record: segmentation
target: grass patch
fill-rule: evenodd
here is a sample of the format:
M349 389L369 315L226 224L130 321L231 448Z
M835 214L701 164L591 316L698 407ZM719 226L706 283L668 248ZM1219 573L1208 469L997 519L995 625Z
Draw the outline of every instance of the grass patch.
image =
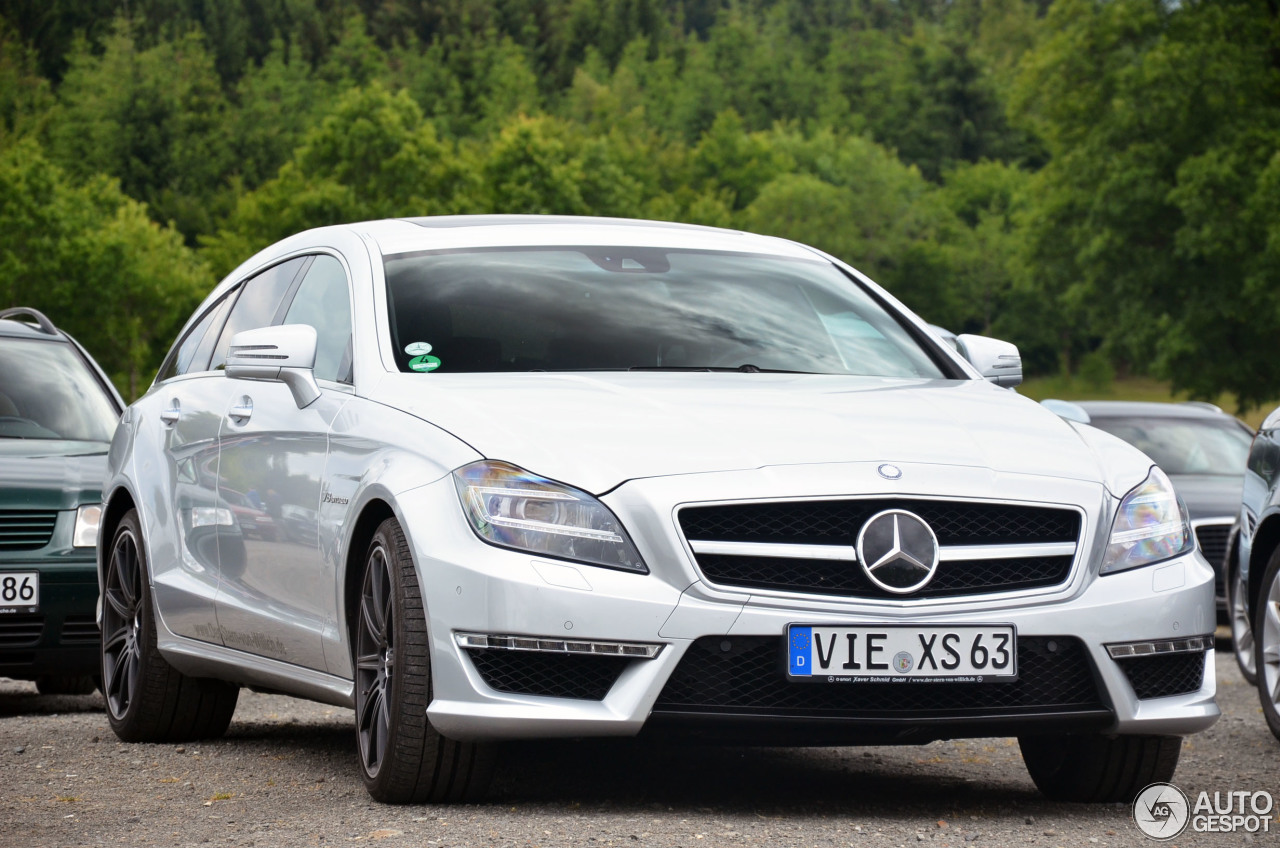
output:
M1027 379L1018 389L1019 393L1038 401L1047 398L1054 398L1071 401L1084 400L1122 400L1133 401L1178 402L1190 399L1186 393L1174 393L1167 382L1145 377L1132 377L1114 380L1105 386L1089 385L1078 379L1051 376ZM1280 400L1266 402L1241 414L1237 412L1234 396L1225 392L1213 401L1226 412L1235 414L1251 427L1257 429L1267 415L1280 404Z

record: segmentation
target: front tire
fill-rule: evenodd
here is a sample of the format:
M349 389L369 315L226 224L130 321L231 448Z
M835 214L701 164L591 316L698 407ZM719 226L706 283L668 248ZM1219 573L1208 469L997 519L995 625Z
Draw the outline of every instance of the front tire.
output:
M119 739L128 742L175 742L218 737L225 733L233 715L238 695L238 687L221 681L190 677L174 669L157 650L156 621L138 515L133 509L124 516L113 537L104 580L102 633L102 690L106 701L108 722Z
M1063 735L1041 736L1019 736L1019 743L1028 772L1039 790L1050 800L1078 802L1131 802L1143 788L1153 783L1170 782L1176 769L1181 749L1181 736L1137 736Z
M1256 684L1257 662L1255 652L1255 643L1252 624L1248 606L1247 589L1237 564L1232 563L1227 588L1233 653L1242 675L1250 684Z
M1273 735L1280 739L1280 548L1272 554L1264 572L1253 620L1253 631L1255 642L1256 684L1258 689L1263 715Z
M366 555L356 624L355 657L356 717L359 755L364 783L372 798L387 803L456 802L479 799L487 787L493 766L493 746L445 739L431 726L426 713L432 698L428 625L414 566L404 533L395 519L388 519L379 526Z

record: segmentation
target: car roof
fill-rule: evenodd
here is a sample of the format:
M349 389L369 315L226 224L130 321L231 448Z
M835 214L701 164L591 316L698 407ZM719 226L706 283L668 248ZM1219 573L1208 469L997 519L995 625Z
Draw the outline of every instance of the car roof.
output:
M1205 419L1233 418L1213 405L1192 402L1176 403L1170 402L1112 401L1073 401L1093 418L1126 417Z
M785 239L714 227L669 222L632 219L543 215L460 215L361 222L342 226L372 236L385 256L427 250L528 246L532 247L570 245L611 246L646 246L762 254L821 261L821 253L811 248Z

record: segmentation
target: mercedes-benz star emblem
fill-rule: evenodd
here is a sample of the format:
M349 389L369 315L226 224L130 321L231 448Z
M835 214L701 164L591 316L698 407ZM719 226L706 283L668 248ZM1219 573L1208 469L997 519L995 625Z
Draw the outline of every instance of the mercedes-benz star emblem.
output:
M883 511L873 516L864 524L857 537L856 550L858 561L871 581L884 590L896 594L908 594L916 591L928 584L936 572L939 560L939 546L935 535L929 525L916 515L904 510L892 509Z
M878 466L877 471L883 478L890 480L897 480L902 478L903 474L902 470L898 467L894 465L885 463Z

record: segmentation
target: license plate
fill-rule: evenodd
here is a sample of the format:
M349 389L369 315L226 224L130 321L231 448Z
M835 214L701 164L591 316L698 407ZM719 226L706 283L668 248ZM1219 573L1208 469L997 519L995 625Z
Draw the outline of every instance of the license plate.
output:
M991 682L1017 679L1016 633L1013 625L925 625L813 626L793 624L788 627L788 678L797 681L832 682Z
M39 599L39 572L0 572L0 613L29 613L38 611Z

